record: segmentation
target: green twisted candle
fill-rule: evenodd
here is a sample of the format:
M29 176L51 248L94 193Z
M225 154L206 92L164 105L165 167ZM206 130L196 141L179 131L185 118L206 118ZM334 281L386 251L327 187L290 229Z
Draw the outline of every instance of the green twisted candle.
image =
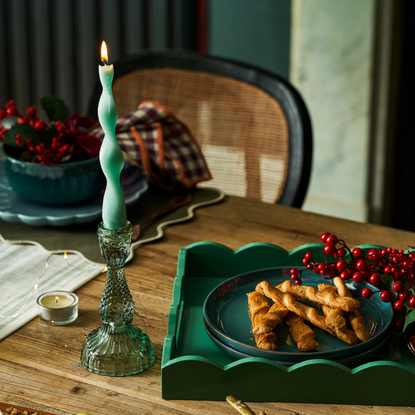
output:
M102 128L105 134L104 138L100 151L100 163L107 182L103 200L102 213L104 227L108 229L116 229L123 228L127 222L125 202L120 183L120 174L124 164L124 156L115 136L115 129L118 117L118 110L115 103L112 92L112 83L114 75L113 65L105 65L99 67L99 75L103 90L99 101L98 110L98 117ZM105 42L103 42L102 59L106 64L107 58Z

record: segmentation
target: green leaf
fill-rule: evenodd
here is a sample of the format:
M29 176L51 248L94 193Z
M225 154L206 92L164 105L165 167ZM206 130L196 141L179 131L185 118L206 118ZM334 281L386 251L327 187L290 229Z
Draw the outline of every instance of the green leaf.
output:
M411 323L415 322L415 310L411 310L406 314L403 331L405 331L405 330Z
M389 290L392 293L394 293L393 288L392 288L395 281L391 275L381 274L382 282L382 286Z
M52 141L53 138L58 136L59 134L58 130L55 128L49 128L51 129L43 130L41 134L40 136L39 134L39 142L41 142L45 144L45 145L49 145L53 142Z
M37 140L37 136L38 134L36 129L32 126L23 122L22 124L16 124L6 131L3 142L4 144L16 147L17 146L16 141L16 135L20 134L22 137L22 139L31 138L35 144Z
M51 95L45 95L40 101L43 108L45 110L50 121L59 121L64 122L68 118L70 114L70 110L66 105L63 100Z

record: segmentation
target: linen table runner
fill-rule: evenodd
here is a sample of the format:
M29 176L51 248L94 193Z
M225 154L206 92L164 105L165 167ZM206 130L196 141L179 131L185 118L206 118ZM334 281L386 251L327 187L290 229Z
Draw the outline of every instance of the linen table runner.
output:
M94 263L88 260L81 254L67 251L68 257L66 261L63 255L50 255L55 251L48 251L35 242L21 241L7 242L0 235L0 285L1 315L7 317L17 314L14 318L0 318L0 341L38 315L36 300L38 296L47 291L58 290L73 292L98 275L104 270L105 265ZM34 292L22 310L18 312L32 293ZM38 288L33 292L33 288L38 283ZM46 269L47 259L49 264Z

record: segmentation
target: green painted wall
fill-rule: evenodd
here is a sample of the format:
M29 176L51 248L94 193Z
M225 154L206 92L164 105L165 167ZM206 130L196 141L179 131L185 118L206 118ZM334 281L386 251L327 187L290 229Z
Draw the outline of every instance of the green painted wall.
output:
M290 37L291 15L291 0L209 0L209 54L238 60L260 66L277 73L288 78L289 72Z

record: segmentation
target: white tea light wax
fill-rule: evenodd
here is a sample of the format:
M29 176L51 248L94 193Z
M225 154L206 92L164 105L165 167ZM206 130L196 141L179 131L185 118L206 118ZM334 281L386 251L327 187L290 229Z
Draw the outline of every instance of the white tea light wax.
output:
M70 305L74 302L74 301L72 297L65 296L49 295L42 298L41 302L43 306L50 308L62 308L66 307Z
M38 297L37 302L38 306L39 318L46 323L52 325L63 325L68 324L76 319L78 315L78 298L75 294L63 291L54 291L45 293Z

